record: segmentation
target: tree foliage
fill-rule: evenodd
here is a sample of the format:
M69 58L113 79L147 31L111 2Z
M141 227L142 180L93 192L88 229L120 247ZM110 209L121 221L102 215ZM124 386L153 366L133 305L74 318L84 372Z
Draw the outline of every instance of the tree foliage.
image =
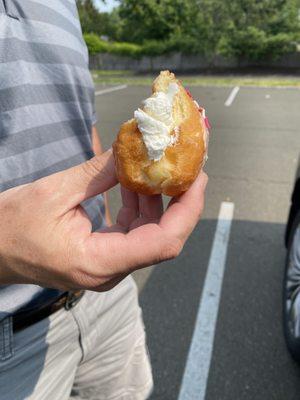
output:
M217 44L216 51L228 55L232 55L239 58L257 60L268 56L275 57L284 53L295 50L297 41L299 40L299 14L298 0L247 0L231 2L226 0L227 13L226 20L226 24Z
M110 40L135 43L140 46L139 54L156 55L176 51L209 55L222 54L226 56L232 56L242 59L257 60L266 57L274 57L294 50L299 39L300 25L299 18L300 0L119 0L120 6L111 13L101 13L94 5L92 0L78 0L79 13L84 32L107 36Z
M84 33L93 33L102 36L114 37L114 39L118 39L118 27L119 21L118 14L114 11L111 13L100 12L95 5L93 0L76 0L79 16L81 23L82 29Z
M124 22L123 32L124 38L130 37L133 41L142 43L144 39L153 40L167 40L174 36L183 36L187 34L193 29L193 25L192 21L197 12L197 5L195 0L164 0L160 1L156 0L123 0L120 5L119 12L120 16Z

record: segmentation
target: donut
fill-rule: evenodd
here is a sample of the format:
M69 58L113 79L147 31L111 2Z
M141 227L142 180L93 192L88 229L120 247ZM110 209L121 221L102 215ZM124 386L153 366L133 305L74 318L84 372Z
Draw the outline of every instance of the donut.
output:
M122 124L116 140L113 145L113 150L117 176L121 185L134 192L146 195L164 194L168 196L178 196L187 190L197 177L207 158L208 134L208 126L206 121L205 112L193 99L191 95L183 86L173 73L166 71L162 71L153 83L151 96L143 102L141 107L134 112L134 118Z

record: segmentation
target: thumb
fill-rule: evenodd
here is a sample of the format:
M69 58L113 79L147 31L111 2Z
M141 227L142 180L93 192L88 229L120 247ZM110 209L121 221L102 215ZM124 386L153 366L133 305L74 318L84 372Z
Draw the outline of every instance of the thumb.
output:
M85 162L74 167L53 175L51 177L55 180L54 185L58 190L60 199L64 201L65 206L70 209L76 206L86 199L93 197L106 191L118 183L116 176L114 159L112 151L111 149L98 156L96 156Z

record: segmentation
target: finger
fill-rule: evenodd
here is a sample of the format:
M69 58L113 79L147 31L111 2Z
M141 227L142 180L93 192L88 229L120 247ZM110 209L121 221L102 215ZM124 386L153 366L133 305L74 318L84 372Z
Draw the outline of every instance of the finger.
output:
M99 156L94 157L84 163L64 171L52 175L43 179L47 179L47 184L52 184L56 191L56 195L59 196L60 202L64 202L65 207L70 209L87 199L95 196L106 191L117 184L114 159L111 149Z
M147 219L151 221L158 221L161 217L163 213L163 205L162 196L160 195L155 195L149 196L143 195L139 195L139 211L140 217Z
M135 209L138 214L138 197L137 193L131 191L121 185L121 191L122 203L124 207Z
M170 239L160 227L156 224L146 224L130 231L126 234L118 232L103 233L101 232L94 232L86 243L86 249L85 253L88 258L84 264L90 269L90 273L95 277L99 272L99 279L102 277L103 269L108 276L131 272L142 267L151 265L173 257L170 250L173 244ZM99 269L99 265L106 266L101 269Z
M194 228L200 217L204 206L204 194L208 179L207 175L202 171L187 192L180 196L172 199L160 222L160 227L168 232L172 232L173 235L184 242Z
M93 275L99 273L99 280L103 271L99 270L99 265L105 266L105 270L110 275L114 275L131 272L142 267L148 266L169 259L176 257L179 253L188 235L197 223L203 207L204 197L204 192L207 181L207 175L201 174L189 190L177 199L175 199L163 216L159 224L153 223L149 223L131 230L126 234L118 232L105 233L97 232L92 233L86 243L86 254L88 259L85 265L88 265Z
M117 218L117 223L121 225L123 227L127 229L129 228L133 221L137 218L139 214L138 197L136 193L132 192L125 188L121 186L122 206L122 207L119 212Z
M98 232L105 233L116 233L114 232L122 233L126 233L127 231L127 229L123 226L120 224L117 223L110 226L107 226L98 231Z
M163 213L163 203L161 195L155 195L149 196L143 195L139 195L139 217L133 221L130 226L130 230L135 229L138 227L148 223L158 223Z

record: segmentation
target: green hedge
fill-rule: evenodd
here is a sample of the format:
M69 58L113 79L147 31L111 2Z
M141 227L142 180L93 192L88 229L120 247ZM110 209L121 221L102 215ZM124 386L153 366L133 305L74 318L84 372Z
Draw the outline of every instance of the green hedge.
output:
M297 48L296 43L291 35L284 33L280 33L276 35L269 35L253 26L249 26L242 31L236 31L232 30L229 35L223 37L219 43L218 52L228 57L232 56L239 59L254 60L254 61L263 59L266 57L276 58L286 53L296 51Z
M93 55L99 53L107 53L114 54L136 58L139 58L143 56L157 56L165 54L176 51L184 51L183 43L173 39L165 42L161 41L147 41L140 45L131 43L121 42L108 42L104 41L96 34L91 33L89 34L84 34L84 38L88 48L89 54ZM188 43L185 39L184 43L188 51Z
M142 54L142 49L140 45L130 43L116 42L112 42L114 43L109 43L108 48L108 52L114 54L136 58L140 57Z
M229 31L228 35L221 38L218 47L217 52L227 57L236 57L240 59L258 60L268 56L275 58L285 53L295 51L296 49L296 41L292 41L291 36L287 34L283 33L267 37L266 33L250 25L243 31ZM167 54L174 52L181 52L187 54L203 54L203 49L199 47L199 43L194 38L186 37L173 38L166 41L146 41L141 45L123 42L108 42L104 41L95 33L83 34L90 54L93 55L99 53L108 53L135 58L139 58L143 56L148 56L152 57Z
M104 52L108 52L108 50L109 46L107 42L101 40L99 36L95 34L91 33L92 34L84 34L83 36L89 51L89 54L93 55L99 53Z
M108 42L104 41L96 34L91 33L89 34L84 34L84 38L88 48L89 54L93 55L99 53L108 53L137 58L142 55L142 47L136 44L129 43L115 42Z

